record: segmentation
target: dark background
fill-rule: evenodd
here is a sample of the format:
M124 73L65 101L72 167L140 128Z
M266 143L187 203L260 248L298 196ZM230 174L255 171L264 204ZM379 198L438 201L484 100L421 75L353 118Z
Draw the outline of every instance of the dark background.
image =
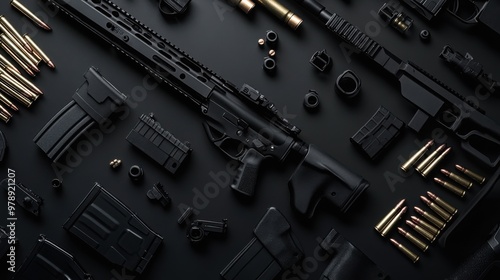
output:
M291 121L302 129L301 138L315 145L370 181L371 187L346 214L340 215L323 204L312 220L305 221L290 208L287 180L295 168L291 163L280 167L273 163L267 163L262 167L255 198L243 199L229 188L223 189L200 210L196 218L214 220L229 219L229 230L226 239L210 238L203 249L194 249L185 237L185 229L177 225L181 204L193 206L196 189L203 192L204 185L212 181L210 173L223 171L229 160L209 142L202 127L202 119L196 108L183 99L175 97L163 87L150 88L144 81L147 74L129 60L66 17L49 10L41 1L23 1L34 12L52 26L53 32L46 32L36 27L3 0L0 10L16 28L30 34L53 60L57 67L54 71L43 65L39 75L32 80L46 93L29 108L22 108L2 130L8 140L9 150L0 167L6 178L7 168L16 169L16 179L45 198L41 214L37 220L18 207L17 237L19 241L16 264L18 269L41 233L76 257L85 269L97 279L120 279L121 269L115 268L99 255L62 229L62 225L96 181L120 199L140 216L147 225L164 237L164 243L144 273L134 279L218 279L218 274L252 237L252 230L268 207L275 206L286 216L303 247L306 257L312 257L318 238L325 236L333 227L359 248L394 279L442 279L455 270L470 250L458 248L443 249L435 242L425 254L420 252L395 232L390 234L421 255L421 261L414 265L372 229L375 223L401 199L406 198L408 207L425 207L418 199L429 189L462 210L479 190L477 186L461 199L418 175L400 174L398 165L429 138L452 146L452 152L440 166L451 170L456 162L488 175L492 172L461 151L457 139L431 125L418 135L408 129L377 162L372 162L361 155L348 140L382 104L407 123L416 109L400 95L398 85L367 60L355 55L344 56L338 40L291 0L281 1L305 20L299 31L292 31L259 5L252 15L246 15L221 1L193 0L187 14L181 18L169 20L160 15L157 1L115 0L117 4L226 79L237 85L248 83L275 102L279 110L286 113ZM500 78L498 38L483 28L466 26L445 13L430 24L405 5L404 9L414 20L414 25L405 36L382 23L376 14L384 0L328 1L321 3L359 27L388 49L403 59L412 60L461 93L474 98L475 86L467 83L439 59L438 55L446 43L463 53L469 52L495 77ZM52 116L71 100L71 96L83 81L82 75L92 65L98 67L103 75L125 94L138 96L128 112L115 122L114 131L62 175L64 188L59 192L53 190L50 183L56 175L50 161L32 141L34 136ZM194 150L181 173L173 176L135 149L124 139L141 114L153 112L161 125L182 140L189 140ZM344 102L333 91L335 78L346 69L353 69L362 80L362 92L354 102ZM270 28L280 35L276 58L278 66L277 76L270 77L261 68L268 49L258 47L257 42ZM146 192L157 181L163 182L172 198L172 206L167 210L147 199ZM328 73L319 73L307 62L314 52L325 48L333 60L333 67ZM305 111L302 104L304 94L314 88L320 95L320 109L315 115ZM500 122L499 98L495 95L478 101L490 117ZM303 279L318 279L329 261L308 263ZM137 163L145 169L145 180L140 184L132 184L127 174L128 168ZM418 34L423 29L428 29L433 36L427 45L420 40ZM467 247L473 248L485 240L478 235L471 235ZM122 159L122 167L113 171L107 164L114 158ZM5 267L0 273L2 280L10 276ZM6 219L6 211L1 210L0 219ZM412 209L404 218L415 214ZM139 94L145 87L147 95Z

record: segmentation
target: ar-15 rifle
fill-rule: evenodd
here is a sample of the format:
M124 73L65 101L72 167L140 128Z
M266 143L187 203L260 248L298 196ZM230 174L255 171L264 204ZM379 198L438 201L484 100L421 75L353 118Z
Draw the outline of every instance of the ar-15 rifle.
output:
M329 30L349 44L358 52L363 54L379 65L398 80L402 96L419 108L408 125L418 133L427 121L431 118L438 122L442 127L452 132L462 140L461 144L462 148L481 161L491 167L497 166L500 161L500 126L493 120L485 115L483 110L440 81L412 62L406 62L394 55L339 15L328 11L324 6L314 0L296 0L307 10L319 19Z
M333 159L298 138L300 130L280 115L274 104L252 87L245 85L239 90L232 84L226 81L170 43L126 12L108 0L73 0L69 1L59 0L49 0L72 18L137 62L156 77L167 84L174 90L182 94L199 107L205 119L205 129L211 141L220 149L230 157L241 162L231 187L241 193L249 196L253 195L259 167L263 159L272 158L282 163L292 154L299 155L303 158L289 181L293 205L299 212L311 217L319 201L324 198L332 202L341 212L345 212L369 185L363 178L355 174Z

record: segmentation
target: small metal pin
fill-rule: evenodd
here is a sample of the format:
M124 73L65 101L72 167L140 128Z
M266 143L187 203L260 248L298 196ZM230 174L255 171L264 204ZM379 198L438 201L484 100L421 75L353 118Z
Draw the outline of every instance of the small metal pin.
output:
M4 82L0 80L0 89L5 93L10 96L14 98L18 101L20 102L27 107L31 107L30 106L32 103L32 101L23 95L19 93L15 90L10 87L9 85Z
M265 42L266 41L262 38L258 39L258 45L260 46L264 46Z
M424 196L420 196L421 200L433 210L433 211L447 222L448 222L452 219L453 215L449 213L445 210L425 197Z
M440 206L448 212L453 215L454 215L457 213L458 209L454 207L450 204L445 201L433 193L429 191L427 191L427 194L431 200Z
M380 234L382 231L385 227L394 217L399 209L401 208L404 203L405 203L406 199L402 199L393 209L392 208L388 214L387 214L376 224L375 228L376 232L377 230Z
M16 106L7 98L2 94L0 92L0 101L6 105L10 108L14 110L14 111L18 111L19 110L17 106Z
M456 169L468 176L480 184L482 184L484 183L486 179L485 177L478 174L477 173L463 167L459 165L455 165Z
M451 147L448 147L447 149L436 158L421 172L420 172L423 177L426 178L432 171L443 159L451 150Z
M445 147L445 146L446 145L442 144L434 151L420 163L419 163L415 169L420 173L432 162Z
M50 68L54 69L55 67L55 65L51 60L42 50L27 34L24 34L23 37L33 50L33 52L37 54Z
M32 100L36 100L38 97L38 95L34 93L19 82L9 74L0 69L0 79L1 79L11 86L11 88L12 88Z
M466 191L457 186L445 181L438 178L434 178L434 181L448 190L461 197L464 197L466 193Z
M428 249L429 245L427 244L423 241L413 235L402 228L400 227L398 227L398 232L402 235L408 240L418 247L418 248L424 252Z
M418 225L427 231L435 236L439 235L440 231L439 229L423 220L418 218L415 216L411 216L411 221L417 225Z
M10 33L28 52L32 52L32 50L28 44L24 40L22 37L10 23L4 16L0 16L0 25L4 27L2 28L0 27L5 33Z
M109 164L113 169L117 168L121 165L122 161L118 159L113 159Z
M40 71L32 59L31 59L22 51L4 34L0 34L0 37L2 41L11 51L16 53L18 58L22 59L29 68L36 72L40 72Z
M405 172L407 172L426 152L433 144L434 142L434 140L429 140L431 141L428 141L426 145L425 145L411 157L399 168Z
M468 188L466 189L470 189L473 185L473 182L456 174L445 169L441 169L440 171L446 176L462 186Z
M30 75L33 76L35 76L35 74L28 65L11 50L4 42L0 40L0 45L9 55L12 58Z
M273 49L271 49L271 51L270 49L268 53L270 57L274 57L276 55L276 51Z
M431 242L431 243L435 241L436 238L437 237L423 228L417 225L411 221L410 220L406 220L406 224L409 226L426 239Z
M402 252L414 263L415 263L419 260L419 256L401 244L394 239L390 239L391 243L395 246Z
M34 14L27 8L17 0L11 0L10 4L19 11L24 14L24 15L30 19L40 27L48 31L52 30L50 26L44 22Z
M446 222L435 216L425 211L418 207L414 207L415 211L424 218L436 226L441 230L445 228L446 224Z
M404 213L406 213L407 209L406 205L405 207L403 207L393 219L389 221L389 222L384 228L381 233L381 234L384 238L392 229L395 225L401 218Z

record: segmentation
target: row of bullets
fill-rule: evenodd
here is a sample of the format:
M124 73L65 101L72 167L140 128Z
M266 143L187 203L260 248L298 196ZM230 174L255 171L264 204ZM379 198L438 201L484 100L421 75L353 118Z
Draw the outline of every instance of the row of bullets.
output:
M421 218L411 215L410 220L406 220L406 224L412 229L431 243L435 241L438 236L448 223L459 210L433 193L428 191L426 196L420 196L420 198L436 215L430 213L415 206L414 209ZM408 210L408 206L403 206L407 199L402 199L398 204L375 225L375 230L380 233L385 238L396 225L396 224ZM398 232L423 252L430 248L428 244L401 227L398 227ZM389 240L414 263L418 261L420 256L393 238Z
M413 165L417 164L415 170L421 174L425 179L443 159L451 150L451 147L446 147L445 143L441 145L428 156L419 163L417 162L421 159L434 143L434 140L430 140L418 151L412 156L400 167L404 172L408 172Z
M428 156L419 163L414 169L426 178L430 173L442 160L451 150L451 147L446 148L445 144L442 144ZM440 169L441 173L461 186L466 188L468 191L473 185L472 179L481 185L485 182L486 178L476 173L457 164L455 166L458 171L461 172L470 178L470 179L465 178L457 174L444 169ZM433 145L434 141L430 140L406 162L400 167L404 172L408 172L410 168L418 162L430 148ZM434 181L446 189L459 196L464 197L466 193L466 190L442 179L435 177Z
M0 16L0 47L27 73L33 77L36 73L40 72L39 65L43 60L50 68L55 68L54 64L51 60L33 40L27 34L21 35L4 16ZM0 103L16 112L20 109L8 98L9 96L26 107L30 107L33 102L43 93L39 88L23 76L16 66L10 62L7 58L0 54ZM36 22L41 26L43 22L16 0L12 0L11 5ZM4 106L0 105L0 119L5 122L9 121L12 115ZM48 25L43 28L50 30Z

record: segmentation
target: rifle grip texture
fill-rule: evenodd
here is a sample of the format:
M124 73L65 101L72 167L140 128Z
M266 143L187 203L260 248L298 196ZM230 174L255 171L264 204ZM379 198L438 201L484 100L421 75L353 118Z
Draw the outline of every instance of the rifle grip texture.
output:
M242 159L232 183L231 188L245 195L249 196L253 196L258 175L258 173L261 161L264 159L264 156L254 149L249 149L245 154Z
M341 213L346 212L361 194L369 187L369 183L360 176L352 172L336 160L320 151L313 146L309 146L307 154L290 179L288 184L290 189L292 206L300 213L311 219L313 215L316 207L322 199L329 200Z
M455 273L446 280L460 280L481 279L481 275L484 274L495 259L496 255L494 249L488 244L490 243L485 243L459 267Z

